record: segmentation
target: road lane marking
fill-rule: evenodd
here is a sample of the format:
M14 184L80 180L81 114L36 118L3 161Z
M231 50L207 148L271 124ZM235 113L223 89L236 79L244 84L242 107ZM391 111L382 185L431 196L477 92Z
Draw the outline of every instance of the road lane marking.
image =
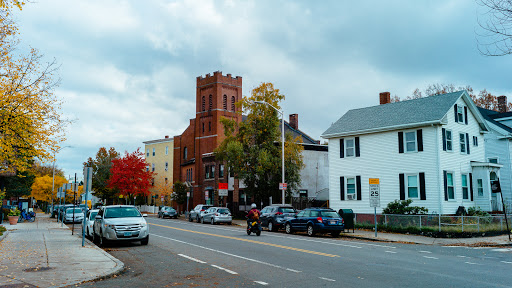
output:
M392 251L386 251L384 252L389 253L395 254L398 252Z
M334 282L337 280L322 277L317 277L320 279L328 281Z
M228 269L215 265L211 264L211 266L224 271L234 275L237 275L238 273Z
M482 264L470 262L465 262L466 264L475 265L482 265Z
M500 261L500 262L508 264L512 264L512 262L504 261Z
M152 225L170 229L173 229L186 232L211 236L228 239L251 243L279 248L300 252L316 255L329 257L333 258L341 256L338 255L330 254L326 253L309 250L291 247L282 245L263 242L235 237L230 236L220 235L209 233L190 230L162 225L151 223L148 224Z
M292 269L286 268L281 266L258 260L249 258L226 252L206 247L195 244L190 243L176 239L171 238L151 233L152 236L160 237L169 240L196 247L214 252L226 255L245 260L277 268L285 270L292 271ZM300 272L302 271L299 271L295 270L295 271Z
M323 241L317 240L308 239L304 239L296 237L288 237L284 236L270 235L270 236L278 238L291 239L303 241L319 243L333 245L337 246L341 246L355 248L361 249L362 247L352 245L336 243Z
M422 256L425 258L429 259L433 259L437 260L440 258L428 256Z
M182 254L177 254L180 256L188 259L199 263L205 264L208 263L195 258Z
M427 251L419 251L419 253L426 253L430 254L433 252Z
M301 273L301 271L296 270L288 268L286 268L286 270L297 273Z
M268 285L268 283L261 281L254 281L255 283L260 284L266 286Z
M469 258L471 257L461 255L457 255L456 257L463 258Z

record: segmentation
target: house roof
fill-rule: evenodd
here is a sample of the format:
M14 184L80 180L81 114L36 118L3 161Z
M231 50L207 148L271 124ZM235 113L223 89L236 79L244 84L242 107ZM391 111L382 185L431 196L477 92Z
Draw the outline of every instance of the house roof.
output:
M483 119L480 115L476 106L465 91L459 91L450 93L437 95L421 98L375 106L350 110L345 114L322 134L322 138L331 138L349 135L354 135L395 130L442 123L443 119L460 97L464 97L469 109L471 110L484 130L487 130Z
M302 137L303 144L315 144L320 145L318 142L302 131L301 130L292 128L290 124L286 121L284 121L285 125L284 129L285 131L285 136L287 133L291 133L294 138L298 136ZM246 115L242 115L242 121L246 121L247 120L247 116ZM280 123L279 126L280 132L281 130L281 125ZM281 119L279 119L279 121L281 124Z
M485 120L495 125L509 133L512 133L512 128L501 123L493 119L498 119L503 117L504 114L509 114L510 112L505 113L501 113L491 110L486 109L479 107L478 108Z

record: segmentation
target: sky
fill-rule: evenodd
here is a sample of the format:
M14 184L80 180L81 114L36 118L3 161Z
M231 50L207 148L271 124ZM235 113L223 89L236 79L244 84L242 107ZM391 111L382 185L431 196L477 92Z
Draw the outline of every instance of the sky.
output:
M488 57L480 54L477 45L478 21L485 20L485 9L472 0L392 1L231 1L186 0L182 1L148 0L140 1L90 0L85 1L40 0L27 4L14 15L20 29L21 48L32 47L39 49L46 61L57 60L61 82L55 93L64 103L62 112L74 122L66 129L67 139L57 157L56 165L68 175L78 174L81 179L84 160L95 156L100 147L113 147L121 153L144 149L143 142L181 134L195 116L196 78L216 71L243 77L243 95L250 95L251 90L263 82L272 82L286 97L282 104L285 115L299 114L299 128L311 137L325 141L319 137L334 122L350 109L379 105L379 92L389 91L392 96L407 97L417 88L421 90L434 83L462 86L470 85L477 91L486 89L495 95L507 95L512 101L512 56Z

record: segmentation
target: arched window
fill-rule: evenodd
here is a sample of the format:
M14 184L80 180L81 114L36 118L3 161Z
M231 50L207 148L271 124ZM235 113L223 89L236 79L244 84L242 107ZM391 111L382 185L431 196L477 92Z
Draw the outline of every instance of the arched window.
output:
M223 98L223 109L226 110L227 110L227 95L224 95Z
M212 95L209 95L209 110L212 110L213 106L212 108L213 104L212 99Z
M205 96L203 96L202 99L202 111L205 111Z
M231 101L231 111L235 111L235 96L232 96Z

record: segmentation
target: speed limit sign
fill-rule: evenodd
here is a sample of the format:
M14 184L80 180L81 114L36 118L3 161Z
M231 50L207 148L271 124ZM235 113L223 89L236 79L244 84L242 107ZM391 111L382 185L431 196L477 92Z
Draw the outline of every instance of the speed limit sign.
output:
M369 181L369 191L370 207L380 207L380 183L378 178L370 178Z

